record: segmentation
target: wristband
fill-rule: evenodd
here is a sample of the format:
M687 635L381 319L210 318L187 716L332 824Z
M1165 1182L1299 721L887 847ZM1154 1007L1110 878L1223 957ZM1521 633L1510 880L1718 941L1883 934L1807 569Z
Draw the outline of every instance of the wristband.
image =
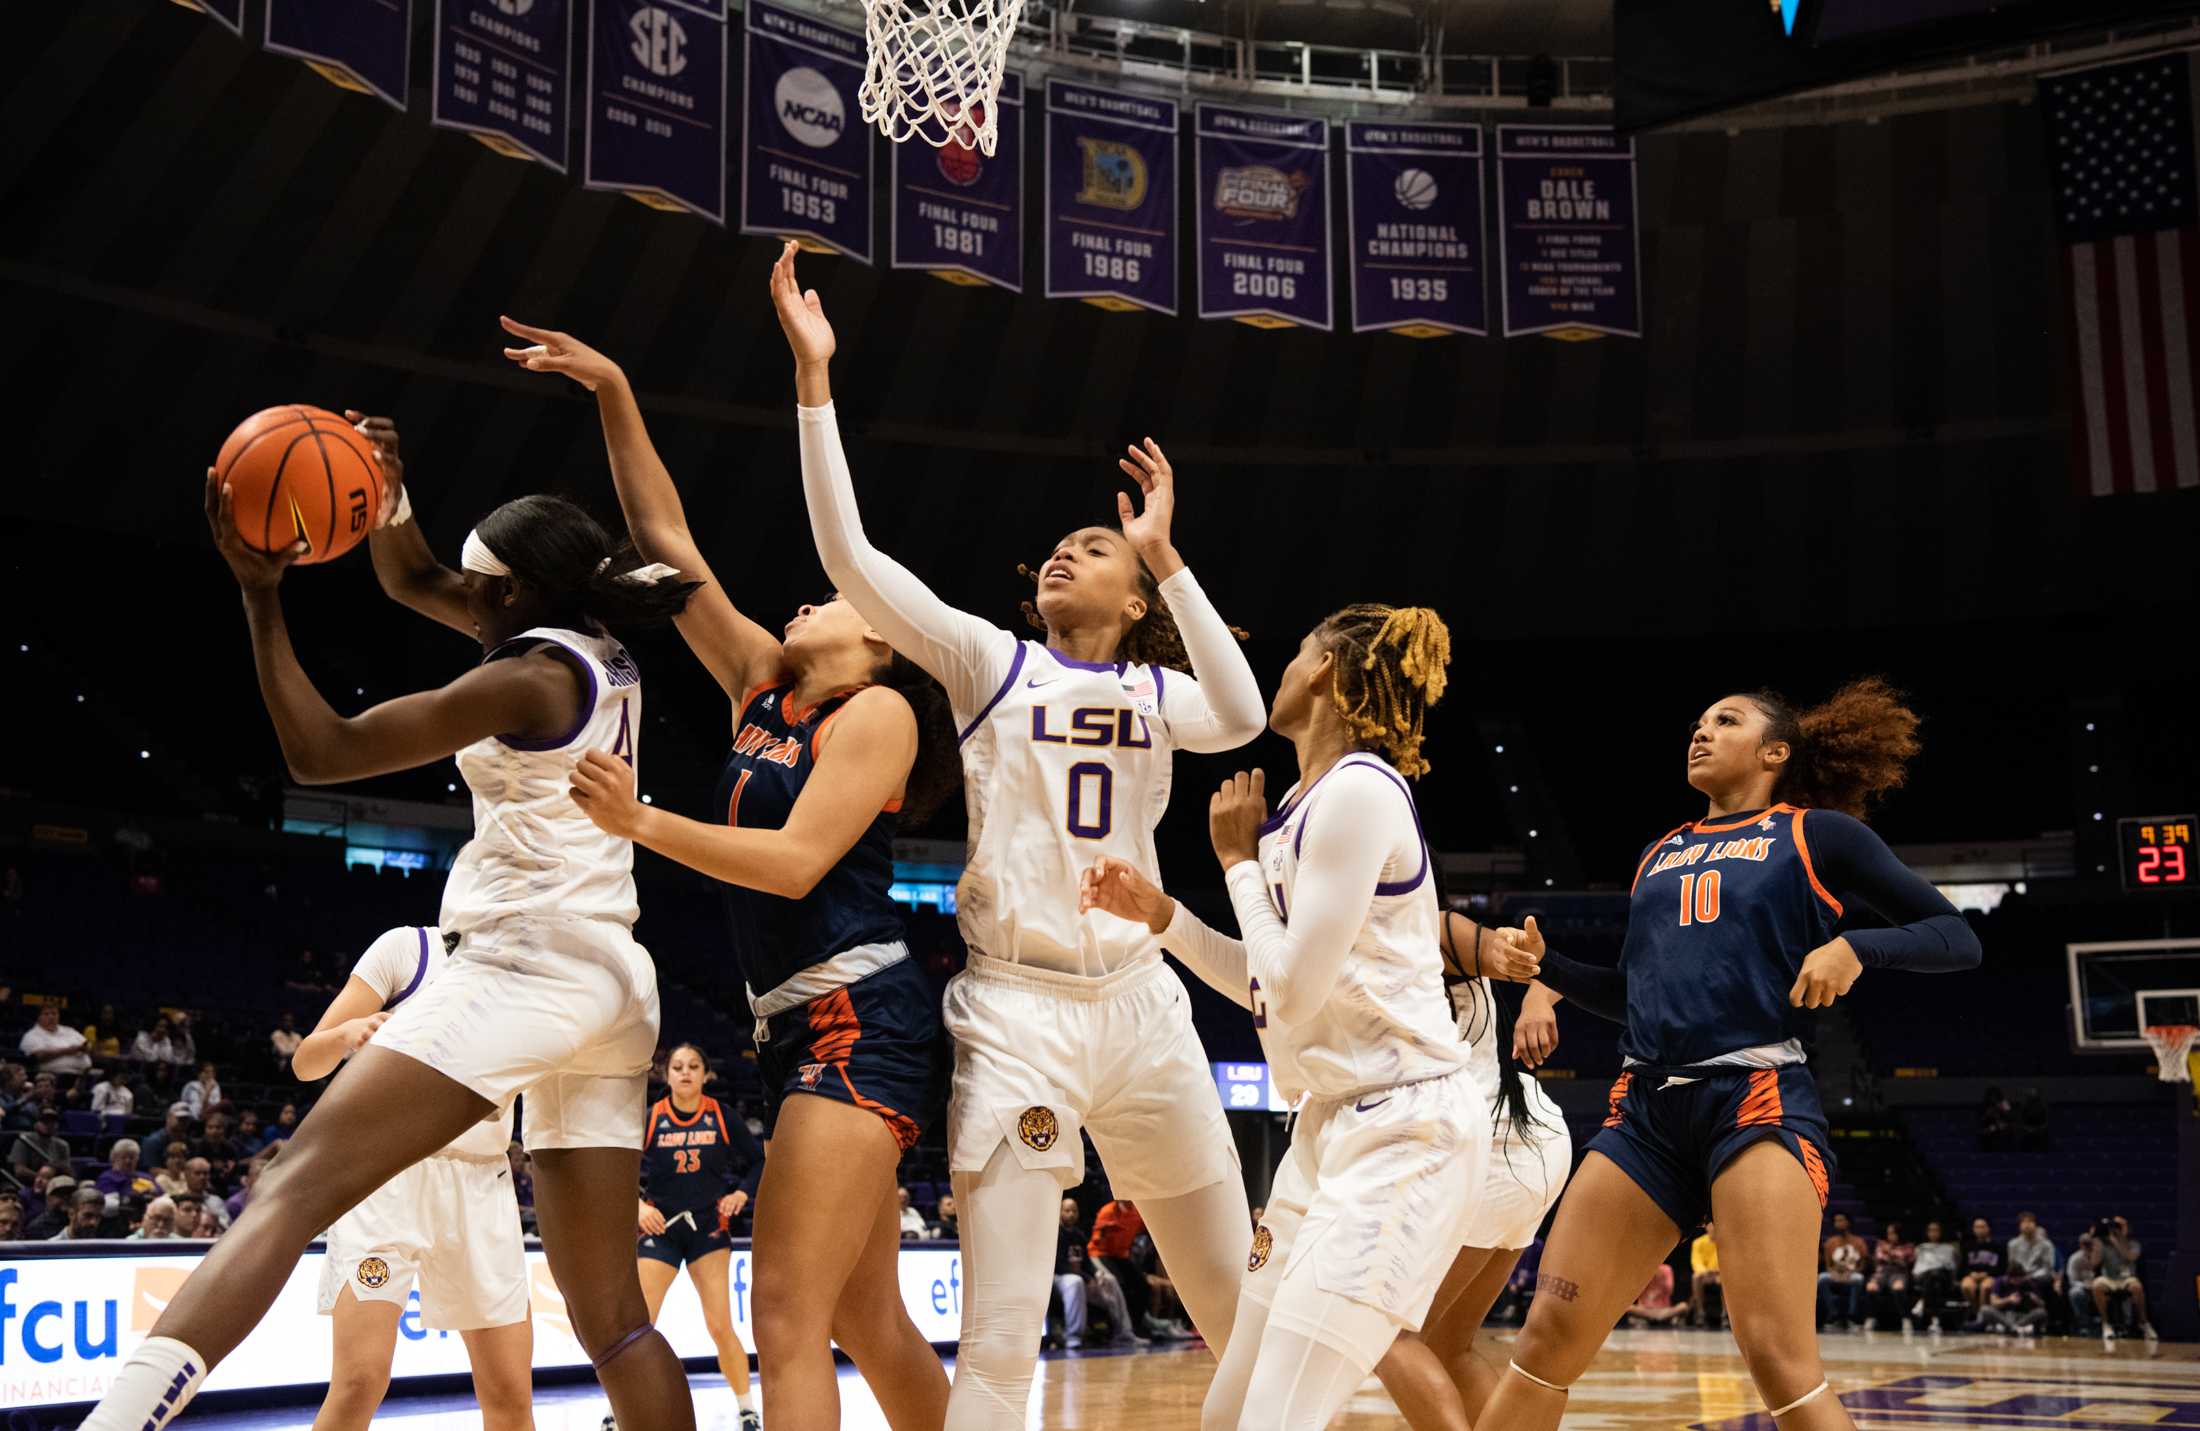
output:
M414 517L409 497L409 491L400 486L400 498L396 509L384 524L385 528L393 528L411 522Z

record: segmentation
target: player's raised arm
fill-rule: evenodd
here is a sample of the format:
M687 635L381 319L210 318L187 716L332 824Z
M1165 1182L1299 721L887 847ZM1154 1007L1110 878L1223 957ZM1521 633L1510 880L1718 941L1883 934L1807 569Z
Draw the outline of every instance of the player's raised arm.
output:
M459 573L440 564L413 518L399 447L399 435L394 420L347 409L344 415L371 444L385 478L386 505L367 541L378 582L388 596L422 615L462 634L474 635L473 622L467 610L463 580Z
M561 373L595 394L613 479L631 537L645 560L673 567L686 578L703 583L676 622L684 640L729 696L737 701L778 674L782 660L781 641L736 607L695 544L675 482L655 449L626 375L616 362L568 334L501 317L503 327L527 345L503 349L505 357L532 371Z
M800 291L794 272L795 244L788 242L772 272L770 292L795 360L801 459L805 495L819 557L834 586L892 646L941 682L959 714L973 713L998 691L1018 647L1014 636L991 623L947 605L905 567L872 546L864 531L832 401L828 368L837 343L816 291Z

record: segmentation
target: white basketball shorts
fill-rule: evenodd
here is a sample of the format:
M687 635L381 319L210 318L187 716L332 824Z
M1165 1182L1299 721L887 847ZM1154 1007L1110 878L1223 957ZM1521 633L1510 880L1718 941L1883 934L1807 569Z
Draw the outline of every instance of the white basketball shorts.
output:
M1572 1167L1572 1142L1562 1113L1536 1085L1532 1076L1524 1073L1528 1106L1534 1122L1524 1125L1508 1119L1495 1124L1482 1192L1472 1207L1462 1245L1484 1249L1524 1249L1531 1243L1542 1220L1561 1195Z
M319 1289L319 1311L330 1316L347 1285L355 1299L404 1305L417 1280L420 1289L422 1322L435 1331L463 1331L527 1321L530 1310L529 1276L515 1191L506 1160L435 1156L407 1168L350 1211L329 1230Z

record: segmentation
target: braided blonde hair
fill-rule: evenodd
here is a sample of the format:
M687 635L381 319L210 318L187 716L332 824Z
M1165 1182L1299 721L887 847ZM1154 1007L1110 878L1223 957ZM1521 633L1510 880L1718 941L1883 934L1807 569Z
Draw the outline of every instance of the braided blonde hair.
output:
M1351 739L1359 746L1381 750L1400 773L1416 779L1431 767L1420 754L1427 712L1445 692L1450 654L1449 629L1433 609L1365 603L1345 607L1325 619L1315 634L1322 644L1337 655L1330 695Z

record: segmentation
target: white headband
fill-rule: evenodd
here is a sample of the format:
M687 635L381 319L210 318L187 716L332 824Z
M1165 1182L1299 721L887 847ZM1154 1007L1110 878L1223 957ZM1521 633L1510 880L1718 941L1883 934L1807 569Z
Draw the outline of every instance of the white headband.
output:
M466 537L462 548L461 565L462 569L484 575L510 577L512 569L490 549L480 536L478 529L473 529Z

